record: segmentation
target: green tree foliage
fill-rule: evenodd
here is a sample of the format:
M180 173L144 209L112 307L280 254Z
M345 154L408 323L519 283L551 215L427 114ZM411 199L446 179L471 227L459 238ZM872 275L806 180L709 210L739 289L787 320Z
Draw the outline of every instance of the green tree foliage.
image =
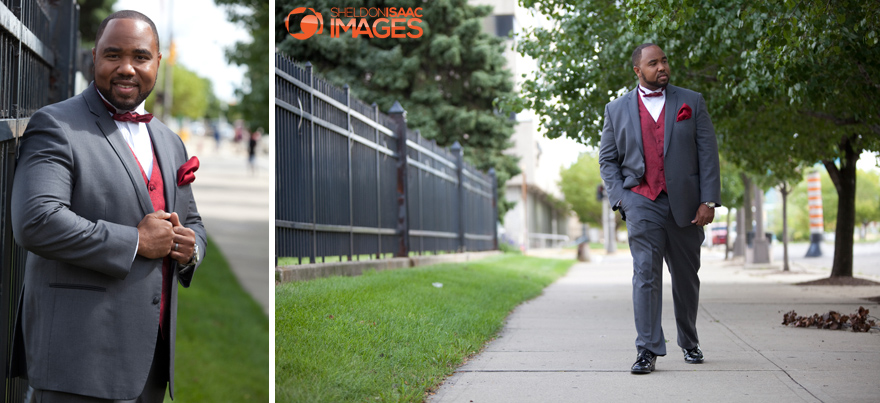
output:
M806 177L809 170L805 170L801 181L792 186L792 191L788 197L789 209L789 234L792 241L810 241L809 209L807 188L808 184ZM824 232L834 232L836 228L837 216L838 197L831 180L826 171L820 171L822 195ZM777 234L777 238L781 240L782 228L781 219L774 222L773 232ZM776 213L781 214L781 205Z
M880 222L880 175L875 171L867 171L859 170L857 173L857 180L858 186L856 191L855 212L856 221L861 225L861 238L865 238L867 225L872 222Z
M363 35L353 38L350 31L332 39L329 33L329 20L335 16L330 9L339 6L338 2L321 0L299 1L276 1L276 45L279 52L300 62L312 62L316 72L337 86L350 85L352 96L369 103L376 102L380 109L387 112L396 100L406 109L408 127L419 130L423 137L434 140L441 146L449 146L457 141L464 147L466 159L480 170L496 169L499 189L499 213L501 218L512 204L504 200L504 185L509 178L519 173L516 158L502 152L511 146L510 138L513 132L513 123L507 114L497 111L493 103L498 98L513 95L513 81L505 67L502 40L483 31L482 20L492 11L489 6L471 6L464 0L401 1L357 0L344 4L357 10L362 7L383 9L387 7L422 8L421 27L424 33L419 38L373 38ZM323 34L300 40L293 38L285 26L285 20L295 7L310 7L322 14L325 26ZM299 23L295 20L290 23L292 33L299 33ZM371 26L377 18L367 18ZM346 24L350 18L342 17Z
M173 94L171 115L178 118L183 117L194 119L200 119L205 117L216 118L219 112L219 101L214 94L211 80L199 76L194 72L179 64L174 64L173 69ZM154 90L147 99L145 109L153 111L158 93ZM165 70L164 66L160 70L158 82L163 83Z
M880 175L875 171L857 170L858 184L855 203L856 209L855 215L863 233L868 223L875 222L880 222ZM806 175L803 181L794 187L789 201L791 216L790 222L792 239L798 241L808 241L810 234ZM835 231L837 222L838 196L834 189L834 185L827 172L821 172L824 229L826 233ZM781 222L773 229L777 234L781 234Z
M103 20L112 13L116 0L75 0L80 8L79 25L79 29L81 36L81 41L86 44L91 44L87 47L92 48L96 36L98 27Z
M269 70L270 62L268 44L270 21L269 1L261 0L214 0L215 4L227 6L227 14L230 21L234 23L243 25L249 32L252 39L248 42L239 42L226 50L226 58L231 63L249 67L241 86L236 89L236 93L239 98L239 104L230 107L231 114L242 117L251 131L261 128L265 131L269 129L270 109L269 91L271 78Z
M577 215L580 222L592 225L602 225L602 201L597 200L597 188L603 183L600 175L597 155L593 152L585 152L580 155L577 161L567 168L560 169L560 188L568 205Z

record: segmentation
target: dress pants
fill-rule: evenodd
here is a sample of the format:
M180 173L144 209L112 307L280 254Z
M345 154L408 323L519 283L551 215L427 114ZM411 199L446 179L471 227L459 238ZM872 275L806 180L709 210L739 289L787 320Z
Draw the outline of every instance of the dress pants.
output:
M161 332L157 332L157 341L152 364L143 392L137 398L126 400L105 399L69 393L37 389L31 390L32 396L30 402L37 403L162 403L165 397L169 374L169 359L168 342L162 338Z
M639 353L646 349L659 356L666 355L666 344L661 324L662 302L662 268L665 259L670 274L677 331L677 343L681 348L691 349L699 344L695 322L699 305L699 295L700 281L698 275L700 264L700 248L705 236L702 226L692 225L682 228L676 224L669 207L669 197L664 191L653 201L628 189L624 194L621 206L625 214L630 248L633 259L633 294L634 316L637 333L636 346Z

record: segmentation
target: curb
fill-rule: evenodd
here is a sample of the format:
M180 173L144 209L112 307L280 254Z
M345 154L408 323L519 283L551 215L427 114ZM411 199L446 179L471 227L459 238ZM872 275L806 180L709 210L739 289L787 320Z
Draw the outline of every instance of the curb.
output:
M428 256L420 256L375 260L326 263L319 263L276 267L275 272L276 285L297 281L303 281L332 276L359 276L365 271L373 269L379 271L430 265L444 263L458 263L479 260L487 257L501 254L501 251L484 251L482 252L470 252Z

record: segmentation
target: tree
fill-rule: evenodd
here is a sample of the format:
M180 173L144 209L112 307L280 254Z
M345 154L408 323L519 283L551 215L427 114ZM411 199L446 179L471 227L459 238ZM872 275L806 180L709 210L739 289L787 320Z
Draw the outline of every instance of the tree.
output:
M251 131L261 128L268 131L270 115L270 106L269 92L271 75L269 71L270 61L267 40L269 36L270 19L269 2L262 0L214 0L215 4L228 6L227 11L228 18L231 22L244 25L248 30L252 39L250 42L239 42L226 50L226 58L231 63L248 67L243 84L235 90L240 103L230 107L231 113L240 115L244 120Z
M742 214L742 209L735 206L743 206L744 196L744 185L740 176L742 169L729 162L723 156L720 158L721 180L721 198L722 204L728 208L728 213L726 217L727 238L725 244L725 260L727 259L731 248L731 222L733 209L736 208L737 214ZM744 238L746 231L742 228L737 228L737 236L742 235Z
M602 202L597 197L597 188L602 185L602 180L600 175L597 155L593 152L585 152L580 155L577 161L567 168L561 168L559 185L564 197L565 201L577 215L580 222L584 224L602 225Z
M218 117L219 101L213 93L213 87L210 80L199 76L194 72L176 63L173 67L173 98L171 116L178 117L184 117L192 119L201 119L205 117ZM147 98L145 108L153 111L157 94L156 90ZM158 82L162 82L165 69L163 67L160 71Z
M101 22L112 13L116 0L75 0L80 7L79 24L79 29L81 36L81 41L86 44L92 44L84 48L91 48L94 43L98 28Z
M789 130L770 137L782 144L793 144L794 158L807 163L822 161L839 196L838 215L832 276L852 276L852 250L855 219L856 162L862 151L880 151L880 113L876 107L880 85L880 39L877 31L880 26L880 3L870 0L843 0L832 2L816 0L769 2L747 0L654 2L636 0L627 5L630 28L653 31L661 35L687 40L691 49L688 60L712 60L718 65L716 79L725 82L733 101L784 109L787 115L799 119L798 130ZM731 58L730 50L739 50L738 57Z
M444 148L457 141L464 147L466 159L482 171L496 168L499 190L499 220L513 204L504 200L506 180L519 173L516 158L503 152L510 147L513 124L508 114L500 112L494 105L496 98L513 95L513 82L505 64L501 39L483 32L482 21L491 11L490 6L472 6L464 0L437 0L425 2L415 0L395 1L356 0L345 4L357 11L363 7L376 9L421 7L421 38L372 38L366 35L352 36L350 32L333 39L329 34L329 20L335 15L330 11L339 3L327 0L295 1L276 1L276 45L279 52L299 61L312 63L319 74L337 86L350 85L352 96L369 103L376 102L380 110L387 111L396 100L407 110L407 125ZM302 40L293 38L285 26L285 20L295 7L309 7L324 15L324 33ZM292 32L297 32L300 24L295 20L288 22ZM371 27L378 18L367 17ZM346 24L351 18L339 16Z

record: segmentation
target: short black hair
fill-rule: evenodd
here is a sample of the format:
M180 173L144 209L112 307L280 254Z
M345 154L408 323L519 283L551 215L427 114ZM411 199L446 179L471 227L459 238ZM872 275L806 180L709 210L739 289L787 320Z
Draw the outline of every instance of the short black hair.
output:
M638 67L639 63L640 63L642 50L648 47L654 46L658 46L652 43L644 43L636 47L632 54L632 61L633 67Z
M153 21L145 15L139 12L132 10L121 10L111 14L101 22L97 31L95 41L96 47L109 21L115 19L132 19L147 22L150 26L154 35L157 44L157 48L160 48L159 43L159 37L157 29Z

